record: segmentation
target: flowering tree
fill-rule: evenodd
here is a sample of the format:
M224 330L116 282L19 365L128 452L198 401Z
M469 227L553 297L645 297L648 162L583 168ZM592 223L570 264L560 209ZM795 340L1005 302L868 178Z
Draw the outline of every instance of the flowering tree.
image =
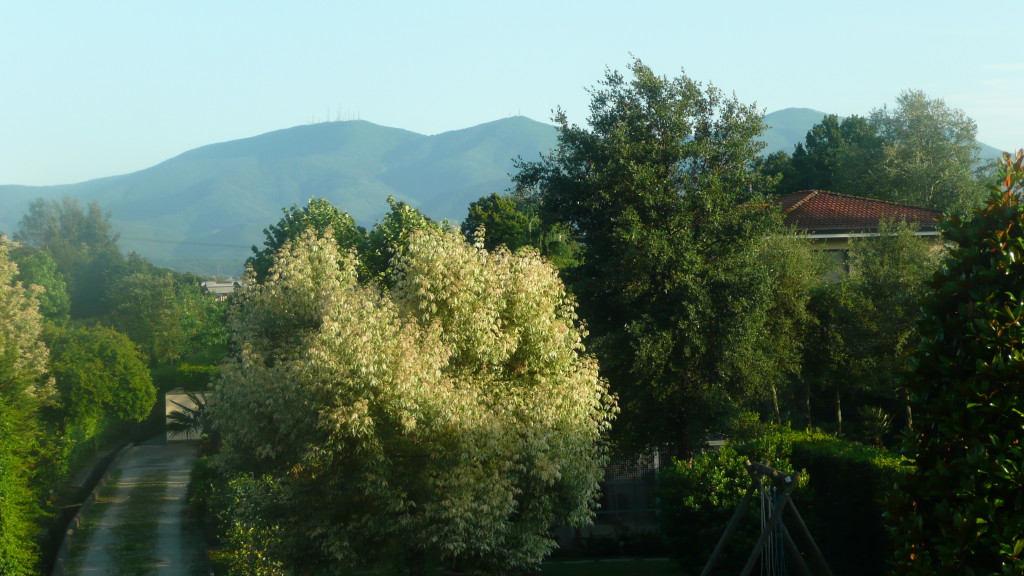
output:
M583 330L555 270L534 252L489 251L470 244L455 232L427 226L409 234L407 247L392 259L385 288L359 282L360 255L342 252L330 237L310 229L278 251L264 283L251 282L237 295L228 324L238 353L226 365L209 406L212 422L223 436L218 463L227 472L269 479L267 494L254 513L262 525L277 527L265 553L293 565L299 557L306 567L316 558L326 566L402 563L413 572L422 572L427 557L439 557L451 567L484 571L535 566L555 545L549 530L553 522L579 526L590 520L605 458L602 440L616 407L598 373L595 360L582 352Z
M32 291L16 281L17 267L9 256L11 244L0 234L0 326L4 326L0 333L0 574L20 575L33 573L36 556L35 538L37 528L34 521L38 514L36 493L32 486L35 444L38 431L37 412L41 402L52 394L52 389L43 379L47 358L47 351L40 338L42 326L38 303Z

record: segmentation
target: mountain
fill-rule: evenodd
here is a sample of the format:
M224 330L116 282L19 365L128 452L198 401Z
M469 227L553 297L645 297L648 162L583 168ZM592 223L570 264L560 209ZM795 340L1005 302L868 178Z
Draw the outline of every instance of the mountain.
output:
M789 108L766 114L764 120L769 129L765 133L763 139L767 143L762 153L766 155L779 151L791 154L796 144L803 142L806 135L811 128L825 117L826 113L806 108Z
M158 265L210 274L239 274L252 245L262 245L262 230L280 219L282 209L295 204L302 206L312 197L323 197L350 213L360 225L371 227L387 210L387 196L404 201L436 219L462 220L470 202L493 192L502 193L509 187L514 158L533 159L556 143L554 127L522 117L513 117L466 129L429 136L361 121L333 122L294 127L249 138L200 147L139 172L58 187L0 186L0 230L12 232L33 198L72 196L84 204L95 201L111 213L114 226L121 234L120 245L127 251L137 251Z
M360 225L370 228L387 210L386 198L390 195L417 208L432 218L459 221L465 216L469 203L484 195L509 189L514 157L532 160L556 145L555 127L523 117L513 117L461 130L429 136L361 121L331 122L293 127L248 138L199 147L152 167L134 173L60 186L0 186L0 230L12 234L32 199L71 196L86 204L95 200L109 213L124 250L138 252L160 266L209 274L238 274L253 245L263 246L263 229L279 220L283 209L319 196L349 212ZM782 150L788 153L826 113L802 108L791 108L767 114L766 153ZM996 149L983 146L983 157L998 157Z

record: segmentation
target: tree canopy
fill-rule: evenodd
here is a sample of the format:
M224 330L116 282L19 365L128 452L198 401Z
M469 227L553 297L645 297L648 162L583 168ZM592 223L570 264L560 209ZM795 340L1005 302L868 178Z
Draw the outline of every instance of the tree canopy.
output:
M962 212L978 204L984 195L984 187L976 176L980 164L975 123L963 111L949 107L942 99L930 98L921 91L909 90L898 95L895 107L881 106L866 117L852 116L841 119L835 115L828 115L809 130L803 142L797 144L791 157L776 156L766 159L760 166L760 173L782 175L781 182L773 189L778 193L817 189L890 201L949 212Z
M11 243L0 234L0 324L3 328L0 332L0 573L26 576L35 573L36 537L37 529L35 522L40 514L37 504L37 489L32 456L38 442L38 410L52 395L52 388L43 377L48 356L47 350L41 339L42 319L32 290L15 280L18 268L10 258Z
M252 277L233 302L229 325L236 353L227 364L209 404L211 420L224 442L217 460L225 471L264 479L249 488L261 490L259 498L234 511L238 517L277 527L266 554L283 562L325 565L398 563L418 572L430 555L455 568L489 571L535 566L555 546L548 531L553 521L576 526L590 521L605 459L602 440L615 408L592 358L584 354L574 306L553 269L533 252L485 251L451 230L417 226L405 209L390 222L414 223L410 228L386 228L388 238L406 239L391 260L386 285L360 276L362 254L341 249L331 236L309 229L277 251L263 283Z
M701 442L709 429L723 427L728 419L768 399L767 366L775 366L778 356L770 354L769 316L780 271L765 264L766 236L781 229L778 212L764 206L757 191L766 184L752 168L763 145L757 138L764 129L762 113L711 86L706 87L684 75L673 79L658 76L638 59L630 65L631 79L611 70L591 93L589 128L569 124L563 111L557 112L558 146L538 162L520 162L514 180L521 194L536 195L548 222L565 222L582 243L579 265L565 275L579 299L581 312L591 328L593 348L623 407L620 438L641 444L672 443L688 446Z
M896 542L896 573L901 574L1021 574L1024 568L1024 448L1024 324L1024 261L1019 257L1024 247L1024 151L1018 151L1015 158L1004 157L1002 185L993 190L986 205L963 217L953 216L944 227L944 237L955 245L929 284L929 293L922 303L921 339L907 382L916 423L904 438L903 453L915 465L900 477L889 498L889 516Z

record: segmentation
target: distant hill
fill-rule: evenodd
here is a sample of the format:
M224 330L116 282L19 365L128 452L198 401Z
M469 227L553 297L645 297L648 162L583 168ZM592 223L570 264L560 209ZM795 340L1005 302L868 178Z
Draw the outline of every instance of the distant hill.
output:
M350 213L360 225L371 227L386 211L388 194L420 209L433 218L458 221L464 218L469 203L488 193L503 192L509 187L514 157L533 159L553 146L556 140L554 127L522 117L513 117L458 131L429 136L361 121L331 122L289 128L249 138L200 147L140 172L69 185L41 187L0 186L0 231L12 233L30 201L39 197L58 198L67 194L85 203L96 201L110 213L124 250L138 252L162 266L211 274L239 274L253 244L262 246L263 229L279 220L282 209L294 204L303 205L312 197L323 197Z
M769 127L765 134L763 139L767 145L763 151L765 155L780 151L792 154L796 144L803 142L808 131L825 117L826 113L806 108L789 108L766 114L765 122Z
M371 227L386 211L388 194L417 208L433 218L457 222L465 216L469 203L484 195L509 189L514 157L533 160L556 144L555 127L523 117L513 117L465 129L429 136L361 121L331 122L293 127L248 138L200 147L136 173L59 186L0 186L0 231L13 234L30 201L38 197L57 198L70 195L85 204L96 200L111 215L123 249L140 253L158 265L208 274L239 274L252 245L262 246L263 229L279 220L282 209L295 204L302 206L312 197L323 197L351 214L361 226ZM825 114L816 110L793 108L767 114L766 152L790 151ZM999 152L987 147L994 158Z

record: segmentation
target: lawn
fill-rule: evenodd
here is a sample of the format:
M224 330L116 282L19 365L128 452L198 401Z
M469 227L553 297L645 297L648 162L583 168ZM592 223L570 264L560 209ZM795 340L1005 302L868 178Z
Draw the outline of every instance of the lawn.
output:
M562 561L544 563L542 567L542 575L548 576L689 576L674 561L667 559L604 559L606 560Z

